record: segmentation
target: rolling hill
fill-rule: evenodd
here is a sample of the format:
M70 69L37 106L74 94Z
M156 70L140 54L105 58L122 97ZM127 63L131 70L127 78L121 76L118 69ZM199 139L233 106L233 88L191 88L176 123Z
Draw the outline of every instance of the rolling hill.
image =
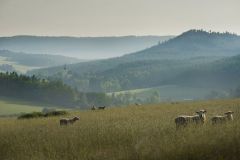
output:
M101 72L116 67L120 64L139 61L154 60L169 60L190 59L188 58L194 59L198 61L197 59L207 61L211 61L215 60L240 54L240 37L236 35L228 33L224 33L208 32L200 30L190 30L178 36L167 41L141 51L125 55L120 57L101 60L93 61L85 63L81 63L68 66L70 71L76 71L77 74L80 74L88 72ZM60 71L63 67L54 67L43 70L37 70L38 73L44 72L44 76L48 73L53 74Z
M47 54L61 55L69 57L77 57L81 59L97 59L113 57L117 57L127 53L135 52L149 47L157 44L157 43L165 41L174 37L172 36L133 36L111 37L57 37L23 36L16 36L12 37L0 37L0 50L9 50L17 52L22 52L38 54L44 53Z
M202 87L206 88L208 87L226 89L233 89L238 86L240 86L240 55L239 55L228 58L224 58L208 64L197 66L199 67L192 68L171 79L172 80L166 80L165 83L172 83L177 85L188 86Z
M207 32L200 30L190 30L170 40L147 49L120 57L68 65L65 71L62 66L36 70L28 73L35 74L52 79L60 79L81 91L96 92L111 92L149 88L162 88L162 86L177 86L175 87L175 92L181 93L181 90L189 90L189 92L187 91L186 97L191 97L196 99L205 97L211 90L222 91L226 91L236 87L239 85L239 66L240 58L236 55L240 54L240 37L234 34L226 33ZM207 90L200 96L194 96L194 93L200 88ZM172 99L171 94L166 95L160 90L160 94L167 99ZM171 93L175 94L173 88L170 87ZM182 96L173 96L173 99L177 99ZM170 93L166 89L163 91Z
M148 49L143 50L134 54L126 55L129 56L133 57L135 56L139 57L152 58L165 58L169 59L170 58L175 59L200 56L231 56L235 55L240 54L239 49L240 51L240 37L237 35L226 32L227 33L212 32L208 32L201 30L190 30L186 32L185 32L180 35L161 44L155 46Z
M80 60L76 58L74 58L63 56L57 55L37 54L32 54L20 52L14 52L6 50L0 50L0 71L4 71L3 72L7 71L11 72L12 71L16 71L24 73L25 72L32 69L50 67L57 66L66 64L70 64L84 61L85 60Z
M132 89L119 92L115 92L116 95L121 94L131 94L135 95L137 99L146 100L146 98L152 95L157 91L160 95L161 101L178 100L187 100L215 98L222 98L232 96L231 94L235 92L233 91L240 87L240 55L231 57L221 59L210 63L200 64L195 66L187 67L184 69L178 68L177 72L173 73L173 68L171 68L172 76L165 75L164 73L158 72L160 76L152 76L156 74L151 74L151 78L147 76L143 76L142 80L135 81L139 82L143 82L140 84L144 84L143 81L147 82L148 86L152 81L156 84L149 88L145 86L138 87L142 89ZM130 75L127 76L131 77Z

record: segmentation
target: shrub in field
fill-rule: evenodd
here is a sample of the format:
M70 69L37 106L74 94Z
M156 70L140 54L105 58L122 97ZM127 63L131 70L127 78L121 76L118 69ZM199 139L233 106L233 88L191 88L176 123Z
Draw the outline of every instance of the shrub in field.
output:
M45 117L52 116L56 116L65 115L68 113L65 111L51 111L53 112L49 112L44 115Z
M24 119L37 118L44 117L57 116L64 115L68 113L65 111L53 111L51 112L45 113L45 114L41 112L35 112L23 114L18 117L18 119Z
M42 117L45 115L41 112L31 112L33 113L28 113L20 115L18 118L19 119L24 119L37 118Z

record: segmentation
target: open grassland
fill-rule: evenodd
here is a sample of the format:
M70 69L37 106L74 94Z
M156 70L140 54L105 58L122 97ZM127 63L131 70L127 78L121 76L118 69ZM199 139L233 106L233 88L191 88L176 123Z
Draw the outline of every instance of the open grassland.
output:
M110 95L113 93L116 95L125 94L133 94L135 95L137 99L145 99L149 97L154 94L155 91L159 92L161 101L177 100L194 99L203 99L207 97L212 91L216 91L220 93L224 93L224 91L219 89L211 88L192 87L173 85L164 85L158 87L148 88L129 90L116 92L112 92L107 94Z
M71 117L75 115L81 119L74 124L69 126L60 126L59 121L60 117L35 119L29 120L19 120L12 118L4 118L0 119L0 160L24 160L28 159L35 160L60 160L58 159L68 160L163 160L238 160L240 156L240 99L228 100L207 101L176 103L164 103L156 105L137 106L133 106L118 108L109 108L105 110L74 112L66 117ZM182 130L176 131L174 119L179 114L191 114L200 109L206 109L208 120L206 124L202 126L190 126ZM213 126L210 123L210 117L216 114L221 114L229 110L234 111L234 121L226 124Z
M60 108L55 106L44 104L39 104L31 102L19 100L17 99L2 97L0 97L0 117L11 116L18 115L22 113L39 112L41 112L43 108L53 108L59 110L68 110L65 108Z
M1 98L0 101L0 116L15 115L13 114L25 113L41 111L43 108L43 106L31 104L32 103L25 103L21 101L5 99L6 98Z

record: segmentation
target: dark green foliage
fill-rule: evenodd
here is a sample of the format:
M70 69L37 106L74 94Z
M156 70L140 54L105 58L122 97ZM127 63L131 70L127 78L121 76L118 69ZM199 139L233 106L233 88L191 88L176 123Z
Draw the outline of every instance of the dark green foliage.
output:
M48 78L53 80L57 79L61 79L68 85L76 87L79 91L86 92L110 92L141 88L146 88L158 86L166 84L166 80L170 80L183 73L193 68L197 68L198 66L207 64L215 60L215 57L211 57L207 58L203 57L196 58L177 60L146 60L131 62L126 62L119 65L117 61L112 68L105 69L104 68L102 72L97 64L95 69L99 69L99 71L95 71L83 73L78 73L79 69L71 69L70 67L68 71L62 70L48 77ZM83 68L84 71L87 68Z
M36 112L23 114L18 117L18 119L24 119L37 118L44 117L59 116L68 114L67 111L53 111L51 112L46 113L40 112Z
M45 114L44 113L44 117L55 116L66 115L67 113L67 111L51 111L53 112L49 112Z
M41 112L34 112L32 113L27 113L19 116L18 119L24 119L37 118L44 117L44 114Z
M240 83L240 55L236 56L234 56L229 58L225 58L208 64L200 65L196 66L185 71L171 79L170 79L166 82L175 84L180 85L189 86L208 87L212 87L226 89L235 89Z
M0 96L4 96L8 97L17 98L25 100L29 100L34 101L40 103L44 103L57 105L64 106L73 106L75 103L75 95L78 93L72 89L68 86L59 81L47 81L43 79L43 80L36 78L34 75L30 77L28 76L23 75L19 75L15 72L7 73L9 72L5 73L0 73Z
M64 84L60 81L48 81L44 79L40 79L33 75L33 76L18 75L15 71L10 73L8 72L6 73L0 73L0 96L10 97L24 100L31 101L43 104L50 104L59 106L72 107L79 107L86 108L93 104L97 106L102 105L111 105L111 99L106 94L102 93L81 93Z

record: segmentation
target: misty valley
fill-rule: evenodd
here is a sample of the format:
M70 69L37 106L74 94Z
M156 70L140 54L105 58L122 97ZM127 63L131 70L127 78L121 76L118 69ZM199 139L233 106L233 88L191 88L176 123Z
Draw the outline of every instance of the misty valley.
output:
M238 159L239 136L240 74L240 36L228 32L224 33L192 29L177 36L146 36L106 37L48 37L26 36L0 37L0 149L0 159L84 159L173 159ZM219 115L220 111L225 115ZM223 131L219 135L219 130Z
M168 40L161 40L161 38L150 46L145 49L113 58L90 60L78 58L71 58L66 54L59 56L50 51L49 54L37 54L23 53L23 49L17 52L9 51L10 46L17 48L19 45L15 37L8 38L5 43L4 38L0 39L2 48L0 52L0 56L4 58L1 63L0 68L2 71L7 72L7 79L16 73L20 76L24 74L30 78L33 76L41 83L62 83L70 88L74 94L70 96L74 102L68 103L58 103L66 107L89 108L93 105L104 105L111 106L122 105L166 102L192 100L196 100L230 98L238 97L239 93L240 65L240 36L229 33L208 32L201 30L190 30L178 36L172 37ZM28 92L41 92L38 85L31 87ZM89 94L101 95L101 99L89 97ZM35 48L41 48L43 44L39 43L39 47L35 41ZM123 49L125 44L122 39L118 46L123 45ZM33 101L32 97L25 96L25 99ZM29 37L24 37L27 46ZM7 96L7 92L1 92L2 96ZM58 44L57 37L53 39L57 41L54 45ZM2 87L6 87L5 83L1 83ZM44 103L48 101L38 99ZM138 43L134 39L132 43ZM20 69L25 68L24 72ZM12 88L9 92L16 89ZM13 98L19 98L17 95ZM141 36L136 39L141 39ZM95 49L90 49L89 52Z
M0 160L240 160L240 16L239 0L109 0L0 0Z

